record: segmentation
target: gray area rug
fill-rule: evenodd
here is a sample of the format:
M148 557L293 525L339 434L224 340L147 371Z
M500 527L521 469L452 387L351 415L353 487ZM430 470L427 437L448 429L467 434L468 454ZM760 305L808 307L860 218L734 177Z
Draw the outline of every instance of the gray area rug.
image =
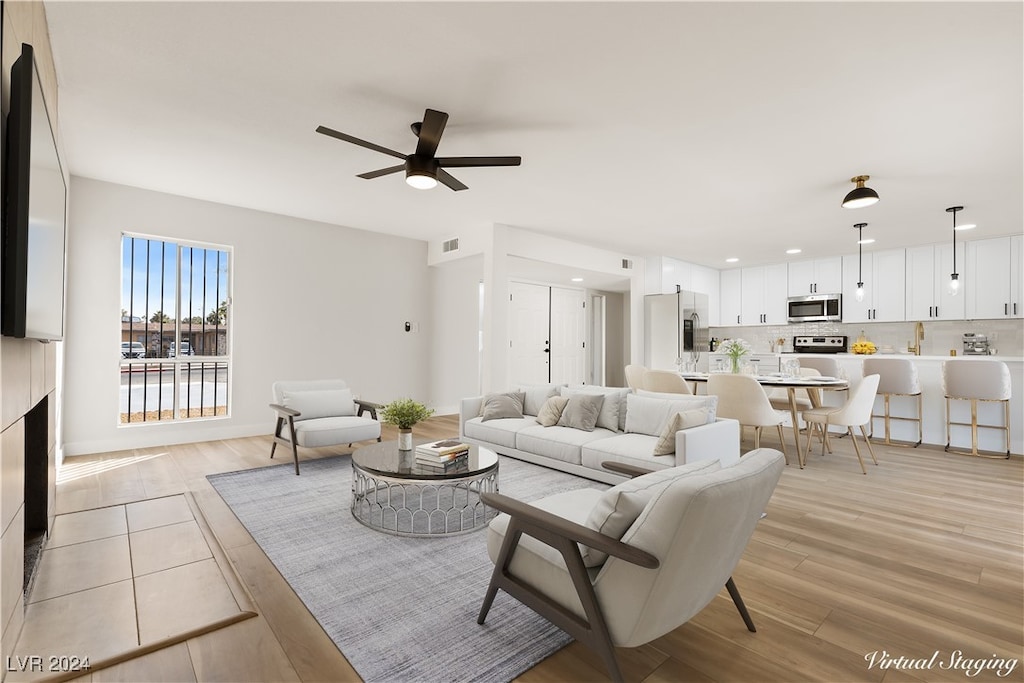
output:
M351 463L348 455L303 462L301 476L295 476L291 464L207 476L212 484L362 678L371 683L474 681L509 681L570 642L569 636L500 590L484 626L475 622L493 567L486 552L486 529L447 538L404 538L378 532L362 525L351 516ZM499 467L499 492L527 502L562 491L584 488L606 489L605 485L502 456Z

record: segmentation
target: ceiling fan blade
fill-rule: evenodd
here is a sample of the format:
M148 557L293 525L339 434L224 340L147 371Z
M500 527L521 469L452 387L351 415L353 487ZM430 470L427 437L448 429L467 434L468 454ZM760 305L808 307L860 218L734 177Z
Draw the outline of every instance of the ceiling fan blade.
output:
M428 157L433 157L437 149L449 115L443 112L426 108L420 129L416 151L416 155Z
M319 126L316 130L316 132L348 142L359 146L383 153L397 158L406 159L406 155L390 149L329 128L324 126Z
M356 176L364 179L372 179L405 170L405 164L404 164L394 166L360 174Z
M468 187L442 169L437 170L437 180L442 183L454 191L466 190Z
M521 163L521 157L517 156L508 156L504 157L445 157L435 159L441 167L477 167L500 166L519 166Z

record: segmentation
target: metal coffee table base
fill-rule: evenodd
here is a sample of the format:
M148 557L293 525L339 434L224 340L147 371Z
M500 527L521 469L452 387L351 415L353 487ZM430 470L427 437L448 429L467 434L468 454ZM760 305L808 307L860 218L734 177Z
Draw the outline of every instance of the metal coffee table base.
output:
M352 498L351 512L358 521L373 529L400 536L423 537L455 535L469 532L485 527L497 512L480 501L480 493L497 492L498 468L460 478L437 480L419 480L404 478L392 478L366 472L353 463Z

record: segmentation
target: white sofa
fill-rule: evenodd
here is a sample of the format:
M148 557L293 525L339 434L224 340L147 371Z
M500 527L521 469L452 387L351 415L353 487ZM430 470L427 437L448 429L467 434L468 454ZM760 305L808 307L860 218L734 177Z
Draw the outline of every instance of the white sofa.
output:
M487 447L501 454L611 484L622 482L626 477L603 468L601 463L609 461L651 469L663 469L701 460L719 460L723 467L739 461L740 428L737 421L713 417L718 397L659 394L641 391L634 394L627 389L592 386L565 386L543 385L538 387L524 387L514 390L525 394L523 416L484 420L481 414L484 396L462 399L460 407L460 440ZM570 396L574 393L600 393L605 395L601 420L592 432L565 426L543 426L537 422L537 413L548 396L558 394ZM709 423L677 431L675 435L675 454L654 455L655 446L666 423L676 413L696 406L703 406L709 410Z

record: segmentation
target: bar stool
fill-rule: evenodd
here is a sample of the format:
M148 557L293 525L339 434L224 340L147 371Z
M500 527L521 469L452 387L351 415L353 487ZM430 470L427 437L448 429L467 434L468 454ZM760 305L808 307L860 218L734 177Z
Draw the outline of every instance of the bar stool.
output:
M945 451L987 457L1003 457L979 453L978 448L978 428L984 428L1003 430L1005 434L1006 458L1010 458L1010 414L1009 401L1011 397L1011 377L1007 366L1003 361L985 360L958 360L942 362L942 376L946 405L946 424L947 440ZM978 401L1001 402L1004 406L1004 425L978 424ZM951 425L971 426L972 444L970 451L951 450ZM971 423L952 422L950 415L950 400L969 400L971 407Z
M884 444L917 448L922 442L923 437L922 414L922 393L915 364L908 359L890 358L866 358L863 362L863 375L880 374L880 381L877 393L883 397L884 411L882 415L872 413L870 436L874 437L873 432L874 418L884 418ZM891 420L918 422L918 438L916 443L901 443L891 441ZM917 417L892 416L890 412L890 400L891 396L916 397L917 407Z

